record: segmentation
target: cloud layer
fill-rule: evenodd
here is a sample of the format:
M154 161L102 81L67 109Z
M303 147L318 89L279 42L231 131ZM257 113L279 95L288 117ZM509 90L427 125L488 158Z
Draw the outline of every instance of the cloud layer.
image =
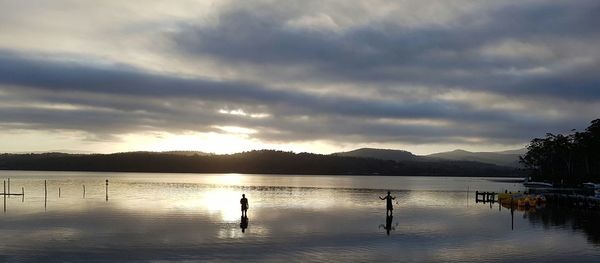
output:
M511 146L525 143L535 136L585 127L589 121L597 117L600 106L600 50L594 45L600 41L600 3L583 1L532 1L492 3L467 1L403 1L391 3L383 1L304 1L300 3L286 3L278 1L210 2L199 4L181 2L169 7L150 1L144 7L105 2L96 8L62 0L43 7L15 2L0 10L0 30L7 32L0 37L0 130L81 131L93 138L110 141L120 135L150 132L225 132L222 127L243 127L249 137L260 141L289 143L319 141L360 145L480 145ZM37 15L24 20L18 15L26 12ZM77 7L79 13L65 12L65 7Z

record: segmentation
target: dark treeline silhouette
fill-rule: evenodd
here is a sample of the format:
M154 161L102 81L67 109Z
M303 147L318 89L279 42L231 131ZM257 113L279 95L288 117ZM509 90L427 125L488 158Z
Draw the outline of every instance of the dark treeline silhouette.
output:
M532 140L527 148L528 152L520 158L521 163L525 166L534 180L538 181L550 181L556 184L571 185L576 185L584 182L591 181L600 182L600 118L592 121L590 126L586 128L583 132L574 132L568 135L548 133L545 138L536 138Z
M110 171L133 172L183 172L206 173L247 173L270 174L290 174L367 175L428 175L451 176L515 176L519 173L513 168L468 161L397 161L305 153L297 153L267 150L261 150L225 155L185 155L169 153L136 152L108 154L72 154L56 153L34 154L0 154L0 169L9 170L43 170L66 171Z

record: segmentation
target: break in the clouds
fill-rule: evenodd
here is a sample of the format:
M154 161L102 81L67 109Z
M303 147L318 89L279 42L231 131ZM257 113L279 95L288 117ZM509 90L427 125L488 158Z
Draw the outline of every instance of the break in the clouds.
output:
M508 148L523 145L533 137L585 127L591 119L597 118L600 107L600 32L600 4L596 1L530 1L216 1L140 2L104 1L94 4L75 1L57 1L37 3L22 1L0 1L0 126L6 140L30 134L27 149L37 146L45 150L56 148L61 136L72 138L72 146L92 141L104 143L103 151L110 151L110 145L125 142L134 135L156 134L156 141L167 135L195 134L234 135L253 145L286 145L286 149L299 150L308 148L293 145L326 144L332 150L372 145L413 150L435 151L457 146L479 150ZM18 151L18 145L0 141L5 151ZM126 150L148 149L141 143L131 142ZM325 151L315 146L309 150Z

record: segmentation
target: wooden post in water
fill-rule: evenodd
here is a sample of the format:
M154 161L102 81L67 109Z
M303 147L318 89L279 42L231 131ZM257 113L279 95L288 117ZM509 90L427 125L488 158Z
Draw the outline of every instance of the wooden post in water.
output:
M511 230L514 230L514 204L512 196L511 197Z
M469 192L470 188L469 190L469 184L467 187L467 208L469 205Z
M6 180L4 180L4 193L3 191L4 195L4 204L3 211L6 212L6 195L7 197L6 192Z
M22 202L24 202L24 187L22 187Z
M61 189L59 186L58 191L58 197L61 198Z
M46 212L47 206L47 180L44 180L45 197L44 207L45 209Z
M106 194L106 201L108 201L108 185L109 181L110 180L106 179L106 186L105 190Z
M86 190L85 189L85 185L82 185L83 189L83 198L85 198L85 194Z

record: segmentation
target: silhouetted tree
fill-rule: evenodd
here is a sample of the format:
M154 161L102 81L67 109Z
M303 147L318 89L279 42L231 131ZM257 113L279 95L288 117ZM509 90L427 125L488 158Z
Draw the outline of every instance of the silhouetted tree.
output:
M549 180L555 183L569 184L571 185L578 184L584 181L596 181L600 180L600 118L592 121L590 126L584 132L577 132L567 135L547 133L545 138L536 138L531 141L527 148L528 152L523 156L520 157L520 161L529 172L531 176L537 180Z

